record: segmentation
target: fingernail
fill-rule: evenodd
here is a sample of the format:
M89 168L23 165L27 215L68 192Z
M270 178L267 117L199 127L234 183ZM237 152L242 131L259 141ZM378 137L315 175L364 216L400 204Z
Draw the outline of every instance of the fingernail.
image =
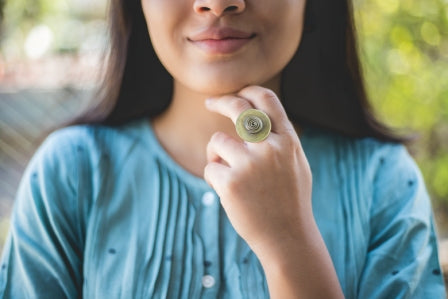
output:
M207 98L205 101L205 105L208 106L213 102L213 99L211 98Z

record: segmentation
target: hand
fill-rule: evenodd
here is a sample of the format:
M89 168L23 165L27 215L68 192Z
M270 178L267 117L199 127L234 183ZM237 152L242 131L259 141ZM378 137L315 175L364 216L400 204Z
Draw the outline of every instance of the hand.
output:
M221 202L233 226L238 233L249 245L259 257L277 246L282 246L287 240L300 238L301 233L306 231L308 223L314 223L311 205L312 176L309 166L298 137L281 104L275 93L270 90L257 86L248 86L235 95L226 95L207 100L206 105L208 109L228 117L235 123L238 116L244 111L251 108L259 109L267 113L272 123L272 130L267 139L259 143L248 143L234 138L222 132L218 132L213 135L207 147L207 155L208 163L204 171L205 180L212 186L221 198Z
M311 202L312 178L311 171L298 137L281 104L276 95L270 90L255 85L243 89L235 95L227 95L208 100L206 105L208 109L228 117L235 123L238 116L247 109L254 108L262 110L268 114L272 123L272 130L268 138L259 143L247 143L233 138L227 134L218 132L213 135L207 147L207 164L204 171L204 178L216 191L221 198L221 202L233 226L240 236L245 239L260 260L266 275L271 298L340 298L344 297L328 252L313 217Z

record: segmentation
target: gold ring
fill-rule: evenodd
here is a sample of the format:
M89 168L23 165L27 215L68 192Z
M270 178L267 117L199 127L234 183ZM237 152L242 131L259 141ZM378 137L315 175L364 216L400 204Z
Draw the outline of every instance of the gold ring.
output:
M260 142L266 139L270 133L271 129L271 122L267 114L261 110L253 109L248 109L241 113L238 117L236 121L236 130L240 138L248 142Z

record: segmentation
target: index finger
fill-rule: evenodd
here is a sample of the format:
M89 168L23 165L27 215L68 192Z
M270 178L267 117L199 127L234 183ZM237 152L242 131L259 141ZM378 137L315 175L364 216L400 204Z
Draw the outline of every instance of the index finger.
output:
M284 130L294 130L292 125L287 116L286 112L283 107L278 97L272 90L259 86L249 86L242 89L237 95L244 98L250 102L252 106L256 108L266 112L270 116L275 127L275 132L280 132Z

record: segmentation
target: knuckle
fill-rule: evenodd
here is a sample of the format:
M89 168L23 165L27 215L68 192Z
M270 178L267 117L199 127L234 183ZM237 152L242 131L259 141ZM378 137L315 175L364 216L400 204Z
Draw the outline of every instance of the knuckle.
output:
M204 168L204 180L209 183L211 183L210 170L210 164L207 164Z
M311 169L308 163L305 163L305 164L302 171L304 171L303 172L304 180L305 178L307 184L312 185L313 177Z
M214 147L213 138L211 138L206 147L206 150L207 154L212 154L210 153L214 152Z
M262 92L262 97L264 101L277 101L277 96L274 91L273 91L269 89L264 89L263 94Z
M213 134L209 142L209 144L215 145L220 143L224 140L225 136L226 135L222 132L219 131L214 133Z
M277 156L281 157L286 156L293 157L298 151L299 153L300 149L296 141L293 137L288 136L284 136L280 140L276 140L273 142L268 145L270 146L266 146L265 151L266 155L273 157L277 157Z
M249 176L254 173L255 169L256 170L259 163L258 161L258 157L252 156L254 157L249 157L243 161L240 165L241 169L243 173L240 175L245 176Z
M282 149L281 145L276 142L268 142L270 143L265 143L263 147L263 154L268 157L272 157L278 153L282 153Z
M250 108L251 108L250 104L245 100L238 98L234 98L230 101L230 105L233 110L238 111L244 111Z
M290 135L288 135L284 140L285 144L285 148L286 147L288 151L296 151L298 148L298 144L296 138Z
M294 151L298 149L299 147L299 143L297 135L292 131L288 131L290 132L285 132L285 133L282 139L282 146L288 150L289 151Z
M234 195L239 193L240 191L240 185L237 179L231 178L226 183L227 191L229 194L230 195Z
M307 163L306 172L307 176L310 183L312 183L313 179L313 177L311 169L309 165Z

